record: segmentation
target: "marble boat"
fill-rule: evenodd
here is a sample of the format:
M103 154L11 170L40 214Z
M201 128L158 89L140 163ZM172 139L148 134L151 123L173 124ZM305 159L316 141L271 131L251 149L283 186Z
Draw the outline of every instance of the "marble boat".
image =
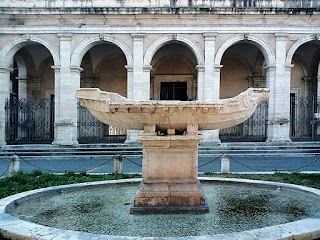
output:
M227 128L241 123L251 116L259 104L269 99L269 90L264 88L250 88L236 96L232 98L216 100L181 101L151 100L130 100L116 93L102 91L97 88L81 88L76 91L76 98L80 99L81 105L87 108L97 119L106 124L126 129L137 130L144 130L144 126L148 124L155 124L157 131L172 129L179 131L186 131L188 124L198 124L198 130L206 130Z

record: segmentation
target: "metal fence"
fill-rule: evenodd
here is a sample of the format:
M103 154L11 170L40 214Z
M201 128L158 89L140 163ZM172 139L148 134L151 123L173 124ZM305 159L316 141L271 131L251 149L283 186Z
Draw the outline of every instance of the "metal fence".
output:
M268 107L268 103L266 102L259 105L258 106L252 116L244 122L236 126L220 130L220 137L221 141L227 142L236 141L265 141L267 137Z
M293 141L307 141L320 140L320 97L298 97L291 94L290 116L291 114L290 125L290 136Z
M126 139L126 130L106 125L106 124L102 123L98 120L85 108L79 104L78 107L78 139L79 143L123 143Z
M52 99L33 98L23 99L11 98L6 101L5 109L6 111L6 140L7 144L18 144L41 143L52 143L54 136L54 100Z
M6 101L5 111L6 109L6 140L7 144L24 144L51 143L54 139L54 99L33 98L23 99L11 98ZM291 95L290 113L291 117L290 122L290 136L293 141L309 141L320 140L320 98L314 97L298 97ZM90 114L88 110L79 104L78 107L78 139L79 143L123 143L126 139L126 130L106 125L97 120ZM243 123L230 128L220 130L220 138L222 142L233 141L265 141L267 137L268 107L267 102L259 105L253 115Z

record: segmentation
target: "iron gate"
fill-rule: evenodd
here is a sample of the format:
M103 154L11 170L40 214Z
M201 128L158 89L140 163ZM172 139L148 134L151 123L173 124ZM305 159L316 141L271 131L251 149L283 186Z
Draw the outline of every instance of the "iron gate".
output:
M6 144L51 143L54 139L54 98L48 99L35 98L23 99L11 98L6 101L5 111L6 109ZM320 140L320 98L314 97L297 97L291 94L291 102L290 109L291 113L290 126L290 137L295 141L303 141ZM78 112L78 139L79 143L123 143L126 139L126 135L125 130L109 126L102 123L97 120L83 107L79 103ZM264 103L259 105L253 115L243 123L230 128L220 130L220 137L221 141L265 141L266 137L268 104Z
M298 97L294 95L296 94L291 94L290 103L290 113L291 117L290 122L290 136L293 141L305 141L320 140L320 98L315 96L309 97Z
M268 102L265 102L259 105L258 105L255 111L251 117L244 122L236 126L220 130L220 140L225 142L240 141L265 141L267 137L268 106Z
M84 107L78 104L78 139L79 143L123 143L126 139L126 130L110 126L107 125L99 121Z
M6 101L5 109L6 113L6 144L19 144L42 143L52 143L54 136L54 99L31 98L25 99L19 99L12 97Z

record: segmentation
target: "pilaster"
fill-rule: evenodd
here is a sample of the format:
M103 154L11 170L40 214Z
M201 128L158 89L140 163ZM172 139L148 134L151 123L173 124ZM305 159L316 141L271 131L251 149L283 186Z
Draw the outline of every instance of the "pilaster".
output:
M16 78L18 81L18 95L19 99L23 99L27 98L27 77L18 77Z
M129 99L133 99L133 66L126 65L125 67L127 70L127 98Z
M220 99L220 84L220 80L221 70L223 66L224 65L215 65L214 68L214 78L217 83L215 84L216 86L217 89L213 92L213 99Z
M147 66L144 66L143 62L144 50L144 42L145 34L139 33L131 34L133 41L133 66L126 66L128 73L128 91L127 96L129 99L140 100L146 100L150 99L150 73L151 67ZM138 137L141 133L141 131L129 130L128 129L126 143L136 143Z
M212 79L214 79L211 91L206 90L204 96L204 100L212 99L216 100L220 98L220 75L221 69L224 65L214 65L213 68L213 75ZM204 130L202 131L198 131L203 135L204 139L205 140L200 143L203 145L216 145L221 143L221 141L219 137L219 130Z
M219 130L201 130L203 131L199 131L199 132L203 137L201 144L207 145L211 145L211 144L215 145L221 143L219 136ZM206 87L201 88L201 84L198 83L198 100L201 95L202 95L202 99L200 100L208 100L212 99L209 94L210 93L208 89L206 89ZM199 66L197 66L198 74L198 81L205 78L206 70L205 72L205 67ZM201 89L204 90L203 94L200 93L200 95L199 95L199 91L201 91ZM208 88L210 88L209 85ZM214 90L212 89L211 89L212 91ZM213 96L212 93L211 96Z
M203 100L204 98L205 85L204 87L205 80L204 82L205 74L205 67L203 66L198 65L196 66L198 86L197 87L197 99L199 100Z
M204 75L203 94L203 98L204 100L215 99L219 99L220 85L220 78L216 78L215 73L215 46L217 33L209 32L207 32L202 35L204 35L205 49L205 71Z
M139 100L146 100L150 98L150 73L148 77L147 75L144 71L143 59L144 51L144 40L145 34L139 34L132 34L133 44L133 67L132 90L132 99Z
M270 90L269 113L268 132L267 141L276 142L286 142L291 141L289 134L290 134L290 78L291 66L286 66L285 62L286 58L286 54L287 34L283 33L275 33L276 49L276 63L273 71L269 68L269 75L270 73L274 74L274 78L270 78L268 83Z
M10 85L11 87L10 80L10 74L13 70L13 69L5 67L0 67L0 77L1 81L0 96L0 145L6 145L5 132L6 127L5 108L6 102L10 97Z
M72 33L59 33L58 35L60 39L60 58L61 66L55 67L54 66L55 72L55 129L54 144L63 145L72 145L78 143L77 138L77 100L75 97L75 92L80 86L80 74L81 68L77 67L70 67L71 51L71 45Z

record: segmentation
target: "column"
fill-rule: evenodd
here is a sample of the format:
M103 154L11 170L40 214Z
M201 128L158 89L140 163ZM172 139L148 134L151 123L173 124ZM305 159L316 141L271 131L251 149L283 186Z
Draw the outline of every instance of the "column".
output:
M10 97L10 91L11 85L10 78L10 74L12 71L12 69L4 67L0 67L0 77L1 81L0 96L0 145L6 145L5 133L6 127L6 117L5 106L6 102Z
M204 33L205 49L205 70L204 75L203 94L203 98L204 100L215 99L219 99L220 85L220 77L217 79L215 75L215 44L217 33Z
M126 65L125 67L127 70L127 98L129 99L133 99L133 66Z
M197 91L197 99L200 100L204 100L205 84L205 67L203 66L198 65L196 66L197 74L197 80L198 84Z
M213 95L214 93L213 99L220 99L220 83L221 79L220 81L221 70L223 66L224 65L215 65L214 68L214 77L216 84L215 82L215 87L216 85Z
M217 77L215 73L215 45L217 33L211 32L207 32L203 34L204 36L205 55L204 72L198 71L198 100L215 100L219 99L220 95L220 76ZM205 130L200 132L204 137L204 141L202 141L202 144L218 144L221 142L219 138L219 130Z
M204 140L202 143L202 144L209 145L214 145L222 143L219 137L219 130L206 130L204 131L200 131L203 136L204 136ZM214 73L213 77L214 81L214 90L211 95L210 99L215 99L215 100L220 98L220 71L222 67L222 65L215 65L214 68Z
M139 100L148 100L150 97L150 77L147 79L145 79L146 75L144 73L143 57L144 53L144 40L145 34L132 34L133 42L133 69L132 90L132 99Z
M279 33L275 33L276 47L276 62L275 67L270 66L268 70L268 74L267 85L270 89L270 96L268 114L268 132L267 141L276 142L286 142L291 141L289 134L290 134L290 81L291 65L286 67L286 46L287 34ZM274 77L272 76L274 73Z
M143 68L143 78L146 86L145 87L146 94L145 97L146 100L149 100L150 98L151 92L150 94L151 88L151 82L150 75L151 77L152 66L150 65L144 65Z
M127 96L129 99L140 100L146 100L150 99L150 70L152 69L147 66L145 67L143 62L144 58L143 59L144 53L144 40L145 34L137 33L132 34L133 43L133 66L127 66L128 72L128 92ZM139 135L141 135L142 131L131 130L127 130L127 136L126 143L137 143L137 139Z
M68 33L57 34L60 38L60 63L61 65L59 70L56 69L55 80L55 129L54 144L61 145L72 145L78 143L77 138L77 105L78 101L75 97L75 92L80 86L80 69L71 69L70 63L71 55L71 42L72 34Z
M144 79L144 81L149 83L149 84L146 84L149 86L149 90L145 89L146 92L148 92L148 96L147 94L143 97L147 100L150 99L150 76L150 72L152 69L153 68L149 65L145 66L143 66L143 73L144 77L141 79ZM133 130L128 130L127 133L127 138L125 142L128 143L137 143L138 137L139 136L141 135L143 131ZM128 98L131 99L135 99L132 95L134 94L129 94L128 93ZM128 88L129 90L129 85ZM134 87L133 85L132 88ZM133 93L133 91L131 92Z
M16 78L18 81L18 95L19 99L23 99L27 98L27 77L18 77Z

